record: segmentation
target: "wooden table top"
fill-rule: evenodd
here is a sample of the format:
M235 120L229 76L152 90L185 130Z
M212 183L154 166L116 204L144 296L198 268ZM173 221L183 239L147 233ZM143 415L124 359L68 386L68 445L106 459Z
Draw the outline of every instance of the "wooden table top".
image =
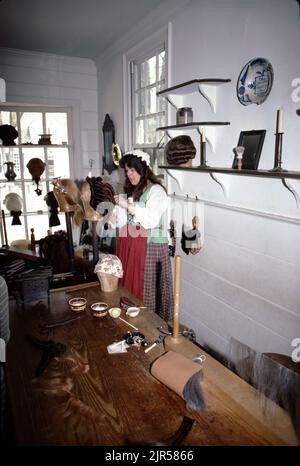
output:
M12 246L3 246L1 247L0 248L0 253L4 253L4 254L13 256L27 260L34 261L34 262L41 261L42 261L42 259L39 254L38 252L27 249L23 249Z
M51 293L50 310L45 303L35 303L31 307L27 306L25 312L11 308L10 315L11 338L8 344L6 369L9 393L18 445L152 445L156 443L170 444L170 439L180 427L183 416L194 417L196 421L182 445L279 445L296 444L296 440L290 432L289 420L284 419L283 426L276 428L265 420L258 405L252 388L208 355L204 368L204 378L209 404L208 412L196 414L186 410L184 400L151 376L149 369L151 363L165 351L163 345L158 346L148 353L144 353L144 348L130 347L125 354L108 354L107 345L123 339L124 335L133 329L120 320L107 316L101 320L93 318L89 311L90 304L103 300L111 307L119 306L120 296L126 296L138 304L138 300L121 287L114 293L103 293L97 283L84 288ZM35 372L43 351L26 339L27 334L43 340L52 340L66 345L66 352L52 362L42 376L35 378ZM164 323L158 316L143 308L138 317L130 318L122 311L121 317L132 323L152 342L160 335L157 327ZM76 296L84 296L88 302L87 309L76 322L55 328L46 336L39 333L39 325L43 322L53 322L78 315L69 310L68 299ZM213 377L214 373L230 378L231 386L228 392ZM245 402L245 392L251 399L250 407ZM194 347L198 354L203 353L198 347Z

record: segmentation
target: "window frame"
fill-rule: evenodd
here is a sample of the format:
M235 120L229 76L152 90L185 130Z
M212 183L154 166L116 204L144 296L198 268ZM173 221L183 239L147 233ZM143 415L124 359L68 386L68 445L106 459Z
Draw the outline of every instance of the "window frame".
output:
M158 108L156 108L156 112L152 113L148 112L143 115L138 115L138 96L143 92L151 91L150 89L156 88L164 82L164 89L166 86L166 76L167 68L166 64L167 56L165 44L161 44L160 46L150 52L142 58L139 58L130 62L131 74L131 102L133 111L131 111L131 123L132 139L134 148L145 149L156 149L159 143L159 139L154 143L150 143L144 142L141 144L137 142L137 138L136 129L138 121L143 121L146 128L147 121L151 118L163 115L165 122L167 118L167 107L165 104L165 110L160 112ZM155 82L146 85L143 87L139 86L138 77L141 65L156 56ZM160 80L158 74L159 68L158 66L159 54L165 51L165 74L163 80ZM156 126L164 126L163 124L159 124Z
M165 86L168 87L168 81L170 77L170 54L171 32L171 23L167 23L164 27L154 33L146 39L138 42L138 44L123 54L123 111L124 133L124 150L127 151L134 147L133 130L132 100L131 77L131 62L140 60L141 61L155 53L158 50L164 48L165 52ZM166 105L165 115L167 123L169 118L169 106Z
M43 149L45 163L47 163L48 157L48 148L65 148L68 152L70 178L73 172L74 156L74 146L72 132L72 111L71 107L55 105L48 105L20 103L14 103L0 102L0 111L5 112L17 112L17 127L20 128L20 113L41 113L42 117L43 133L47 134L46 121L46 114L53 113L65 113L66 115L68 144L53 144L45 146L37 143L31 144L25 144L20 141L21 136L19 133L19 139L17 144L13 146L4 146L0 145L0 151L3 148L13 148L17 149L20 163L20 177L11 182L1 178L0 183L0 200L1 208L5 209L3 203L4 198L1 187L5 183L17 183L21 188L23 202L22 215L22 219L24 219L24 227L26 239L30 240L30 228L28 219L32 216L47 216L49 219L49 210L46 201L43 210L32 211L28 209L26 198L26 183L33 181L24 177L24 164L22 161L23 156L22 149L27 148L31 149L36 148ZM46 192L41 195L46 196L46 193L52 190L51 184L51 180L57 177L49 178L48 164L46 164L45 177L41 181L46 183ZM61 225L55 229L60 229L64 228L64 216L60 214L61 220ZM7 221L10 217L9 212L5 212L5 218ZM3 239L2 222L1 227L2 243ZM3 155L1 152L1 161ZM44 232L46 237L47 231ZM12 241L8 238L9 243Z

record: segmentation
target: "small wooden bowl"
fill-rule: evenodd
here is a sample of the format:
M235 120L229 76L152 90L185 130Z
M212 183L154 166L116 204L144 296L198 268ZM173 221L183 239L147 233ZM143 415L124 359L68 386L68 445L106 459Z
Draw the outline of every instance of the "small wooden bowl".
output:
M91 305L91 309L93 317L100 319L104 318L107 315L108 311L108 304L103 302L96 302Z
M69 300L68 303L70 307L73 312L80 312L84 311L86 307L87 301L85 298L81 297L74 297Z

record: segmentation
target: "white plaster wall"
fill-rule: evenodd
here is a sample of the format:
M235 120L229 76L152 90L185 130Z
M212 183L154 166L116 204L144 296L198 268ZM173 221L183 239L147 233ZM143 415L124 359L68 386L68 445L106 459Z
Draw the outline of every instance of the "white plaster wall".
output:
M183 256L182 319L194 328L201 343L223 354L228 354L228 342L232 336L259 351L291 353L291 340L300 334L300 288L299 211L292 196L278 180L217 175L227 189L227 197L223 195L222 190L207 175L184 172L180 175L181 189L173 182L170 189L183 194L193 194L208 200L253 210L255 215L235 209L222 208L207 204L205 210L205 247L197 256ZM277 109L282 106L284 110L284 129L283 162L285 169L300 170L300 159L297 148L300 142L299 129L300 121L295 112L300 104L292 101L292 80L300 74L300 58L297 49L300 38L300 23L297 3L292 0L237 1L202 0L190 2L182 14L178 15L172 22L172 36L171 85L199 77L231 78L233 82L218 89L216 114L212 113L207 103L197 95L188 96L187 102L194 108L195 119L212 119L231 122L231 126L217 129L216 150L214 154L208 151L208 164L218 166L232 166L232 149L236 144L241 130L266 129L267 133L259 167L269 169L273 167L274 151L274 134ZM267 101L261 105L242 106L236 97L236 81L241 70L247 61L258 56L266 57L272 64L274 71L274 85ZM291 185L300 191L300 181L291 180ZM291 217L296 221L283 220L279 216Z
M104 150L102 132L102 128L106 114L108 113L114 124L115 128L115 141L123 146L124 136L123 113L123 98L122 75L123 72L122 67L122 56L118 55L110 64L110 66L100 67L100 71L98 75L99 101L99 126L101 130L100 141L100 152L103 157Z
M217 175L227 189L226 198L219 186L207 174L173 171L181 185L169 179L169 192L194 195L207 200L205 204L205 246L197 256L187 256L180 250L180 241L177 242L177 253L182 255L183 263L181 307L181 320L196 331L198 341L224 355L229 355L228 343L232 336L257 350L291 354L291 339L300 336L300 231L299 226L300 212L293 197L278 180L222 175ZM300 75L300 56L298 51L300 40L300 22L297 1L291 0L191 0L169 20L172 26L169 86L197 78L231 78L232 82L218 89L216 115L212 112L206 101L196 94L186 97L184 103L193 106L194 119L230 121L232 125L216 130L216 153L208 152L208 164L218 166L232 166L232 148L236 146L241 130L266 129L267 133L259 167L269 169L273 167L274 151L274 134L277 108L284 107L283 166L288 169L300 171L300 119L295 112L300 104L292 101L292 80ZM236 96L236 82L241 70L249 60L259 56L267 58L274 67L274 85L266 102L261 105L241 106ZM118 141L122 146L123 116L119 106L122 86L121 57L127 51L120 47L120 51L100 65L101 102L105 102L105 112L114 113L115 123L119 128ZM291 185L300 192L300 181L290 180ZM137 27L135 43L144 39ZM175 122L175 114L170 111L170 124Z
M6 80L6 102L49 104L71 108L72 114L72 131L74 142L72 168L71 177L82 179L89 173L89 159L95 159L95 171L99 171L100 162L99 151L98 104L97 72L95 64L92 60L19 50L0 48L0 76Z

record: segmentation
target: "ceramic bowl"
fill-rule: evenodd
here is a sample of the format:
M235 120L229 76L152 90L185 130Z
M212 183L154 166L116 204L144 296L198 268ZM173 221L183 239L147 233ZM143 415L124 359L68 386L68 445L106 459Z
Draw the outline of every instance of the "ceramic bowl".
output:
M108 312L109 312L110 316L114 318L118 318L121 314L121 309L118 307L112 307L114 308L110 308Z
M87 300L85 298L81 297L74 297L69 300L68 303L72 311L76 312L80 312L86 309Z
M91 309L93 317L98 318L103 318L107 315L108 309L108 304L103 302L96 302L91 305Z
M126 316L127 315L130 317L134 317L138 316L139 312L140 312L140 308L138 307L129 307L126 312Z

